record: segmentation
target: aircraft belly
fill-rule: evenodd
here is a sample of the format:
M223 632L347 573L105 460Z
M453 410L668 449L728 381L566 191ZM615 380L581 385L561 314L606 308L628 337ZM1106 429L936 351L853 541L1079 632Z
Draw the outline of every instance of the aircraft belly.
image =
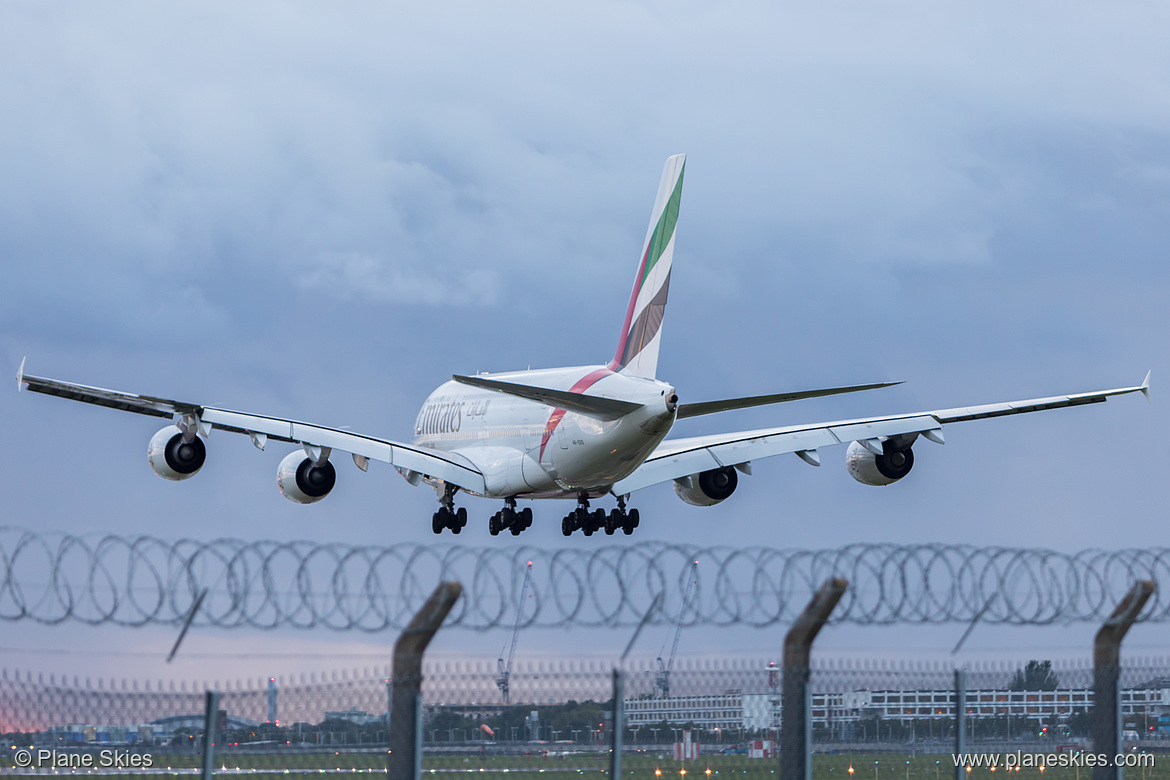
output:
M670 427L648 434L643 427L624 420L602 428L597 428L594 421L585 421L584 426L566 418L567 425L563 425L564 430L560 432L567 446L546 449L546 461L550 456L554 467L556 484L566 491L588 491L604 489L634 472L664 438Z

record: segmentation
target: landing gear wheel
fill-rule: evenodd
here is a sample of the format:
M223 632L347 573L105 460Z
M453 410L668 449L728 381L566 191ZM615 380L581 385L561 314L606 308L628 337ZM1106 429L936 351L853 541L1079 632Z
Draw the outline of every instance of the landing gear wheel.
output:
M571 515L567 515L562 520L562 532L564 536L568 537L572 535L574 528Z
M628 535L632 534L634 529L639 526L639 511L636 509L630 509L627 514L622 528L624 533Z
M489 520L489 533L493 536L497 536L503 528L500 522L500 513L493 514Z
M501 532L506 529L511 530L512 534L516 535L520 532L517 528L516 513L511 507L506 507L498 513L497 526Z
M466 509L462 508L456 510L454 506L454 498L459 489L449 483L444 486L443 494L440 498L440 506L434 515L432 521L432 529L436 534L440 534L443 528L450 528L454 534L458 534L466 524Z
M575 513L577 523L581 528L585 536L591 536L595 529L589 512L585 509L578 509Z
M527 507L520 511L519 514L523 529L531 527L533 520L533 515L531 507Z
M624 521L624 514L617 509L611 510L605 522L605 531L607 535L613 535L618 528L623 527Z

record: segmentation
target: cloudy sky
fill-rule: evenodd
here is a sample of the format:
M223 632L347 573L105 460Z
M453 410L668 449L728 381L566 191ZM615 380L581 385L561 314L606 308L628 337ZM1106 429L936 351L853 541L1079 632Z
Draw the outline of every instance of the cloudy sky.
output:
M813 8L793 3L384 4L208 3L93 5L8 2L0 13L0 364L40 375L406 438L421 400L451 373L599 363L611 356L664 158L684 150L689 158L659 370L685 401L899 379L896 389L689 420L680 435L920 410L1136 384L1153 368L1154 403L1132 396L1091 407L949 427L946 447L920 443L914 474L891 488L865 488L846 475L841 447L815 471L791 456L758 463L732 499L712 509L686 506L664 485L633 497L644 519L635 539L816 548L858 541L943 542L1060 548L1166 546L1167 411L1158 384L1170 376L1166 345L1170 242L1170 11L1161 3L842 3ZM59 531L371 543L430 542L434 496L375 463L367 474L343 466L330 499L306 508L282 499L273 482L282 447L258 453L246 438L214 433L203 472L177 485L153 476L143 457L156 421L30 394L0 393L2 523ZM111 651L170 645L171 633L47 630L19 624L6 631L4 667L41 663L25 650L84 638ZM561 503L538 504L525 543L560 547ZM473 520L460 543L511 545L486 533L495 502L466 499ZM838 628L826 640L855 648L872 637ZM189 640L251 645L266 638L231 634ZM622 648L625 635L590 636L599 652ZM1050 640L1078 647L1092 635L1087 627ZM962 628L914 640L949 647ZM366 637L286 637L329 646ZM1029 643L1019 630L984 644ZM735 640L773 647L779 639L752 634ZM576 546L628 542L576 536ZM562 634L530 642L556 650Z

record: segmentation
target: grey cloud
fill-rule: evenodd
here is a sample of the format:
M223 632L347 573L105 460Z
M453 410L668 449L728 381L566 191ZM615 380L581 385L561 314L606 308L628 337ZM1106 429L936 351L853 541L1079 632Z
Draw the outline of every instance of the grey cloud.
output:
M391 303L420 303L429 305L480 306L494 303L498 295L499 282L497 273L487 270L475 270L462 274L446 272L429 273L395 262L359 253L325 253L315 258L297 278L298 286L324 291L344 299L356 297Z

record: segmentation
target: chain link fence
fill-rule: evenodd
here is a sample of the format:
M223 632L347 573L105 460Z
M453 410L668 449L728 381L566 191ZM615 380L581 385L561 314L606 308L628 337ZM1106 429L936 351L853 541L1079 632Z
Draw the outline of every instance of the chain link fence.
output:
M1153 779L1170 730L1170 662L1157 659L1119 665L1122 640L1135 621L1167 619L1157 586L1170 552L1133 550L1065 555L1043 550L927 545L859 545L820 551L678 547L654 543L589 551L496 550L402 545L384 548L227 540L171 543L148 537L42 535L0 527L0 621L178 626L172 658L192 625L377 631L400 628L389 667L255 681L108 681L0 672L0 768L7 774L258 774L270 776L380 772L396 779L431 774L536 772L561 777L591 773L651 776L694 774L848 780L954 776L958 780L1001 773L1121 780L1121 766ZM697 665L654 661L427 661L425 649L441 626L638 626L668 622L681 627L789 624L779 661L710 659ZM1055 665L1042 659L956 670L947 665L823 663L811 651L817 634L826 623L960 622L1024 624L1100 620L1091 662Z
M600 660L518 660L510 675L506 702L494 660L425 661L421 729L423 774L534 772L555 777L609 773L615 734L612 668L624 669L621 775L638 777L732 775L739 777L775 777L781 773L782 668L768 659L689 659L665 675L648 658L616 664ZM118 773L199 774L206 736L205 688L220 692L213 733L215 771L221 774L308 775L386 772L389 741L390 670L388 666L265 679L184 683L137 680L90 680L6 671L0 672L0 732L5 742L0 761L4 774ZM957 718L954 668L945 664L920 662L884 663L837 660L812 664L809 700L813 777L846 780L954 777ZM993 779L995 772L1088 779L1092 771L1071 758L1091 751L1093 672L1091 663L1022 659L1018 662L978 664L966 669L964 722L969 777ZM1124 752L1134 757L1131 772L1146 778L1170 776L1170 658L1127 661L1120 676Z

